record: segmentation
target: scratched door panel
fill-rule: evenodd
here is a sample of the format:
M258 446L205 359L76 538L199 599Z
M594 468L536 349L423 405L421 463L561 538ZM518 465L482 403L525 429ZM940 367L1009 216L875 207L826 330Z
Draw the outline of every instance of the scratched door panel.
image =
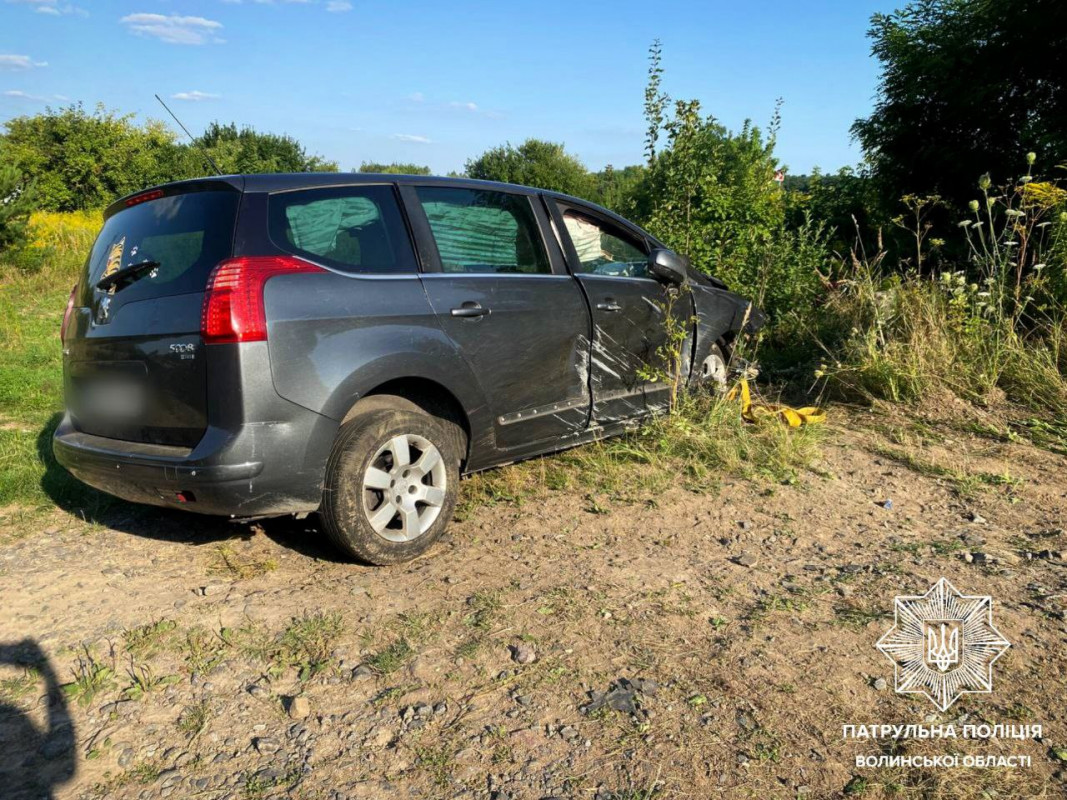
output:
M568 276L546 275L470 275L437 273L422 275L423 284L442 327L471 367L493 412L496 446L503 450L585 429L588 420L589 402L587 363L589 321L585 302L575 281ZM488 312L481 316L455 316L453 310L477 306Z
M590 370L593 399L592 422L602 424L640 416L651 410L664 407L668 401L668 386L662 382L650 382L640 374L646 367L664 367L661 350L666 341L664 318L667 290L657 280L583 274L578 276L588 295L594 322ZM691 316L692 300L684 294L675 305L674 314L682 318Z

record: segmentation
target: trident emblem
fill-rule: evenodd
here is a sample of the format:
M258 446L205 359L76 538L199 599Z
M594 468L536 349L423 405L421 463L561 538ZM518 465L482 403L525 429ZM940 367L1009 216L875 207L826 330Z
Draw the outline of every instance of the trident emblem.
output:
M928 621L925 627L925 659L927 663L936 666L940 672L945 672L959 663L960 648L959 643L960 630L958 625L951 622L938 621Z

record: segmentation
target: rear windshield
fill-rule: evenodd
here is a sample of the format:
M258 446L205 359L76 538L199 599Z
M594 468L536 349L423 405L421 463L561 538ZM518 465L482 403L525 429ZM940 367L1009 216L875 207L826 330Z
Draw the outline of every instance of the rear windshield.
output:
M130 265L148 261L159 262L159 267L121 290L122 303L157 297L204 291L209 273L216 264L230 256L240 193L222 190L178 194L149 201L123 210L108 218L91 251L80 290L82 304L87 304L95 285L103 276Z

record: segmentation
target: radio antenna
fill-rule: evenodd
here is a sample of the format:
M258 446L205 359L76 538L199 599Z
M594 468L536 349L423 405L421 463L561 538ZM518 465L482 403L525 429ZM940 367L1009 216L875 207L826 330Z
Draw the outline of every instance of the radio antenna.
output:
M222 172L205 147L196 140L180 120L159 96L160 95L156 94L154 96L163 107L190 139L194 147L197 147L218 175L222 175Z

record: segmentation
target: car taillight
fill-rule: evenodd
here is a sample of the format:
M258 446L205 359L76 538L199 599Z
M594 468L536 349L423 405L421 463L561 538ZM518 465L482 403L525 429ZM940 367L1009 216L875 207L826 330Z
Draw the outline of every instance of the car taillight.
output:
M278 275L297 273L323 273L327 271L309 263L289 256L233 258L220 262L213 270L208 280L202 308L201 335L205 343L210 344L262 341L268 339L263 292L266 281Z
M75 284L69 295L62 321L60 333L61 342L65 344L66 335L74 306L75 296L77 289L77 284Z

